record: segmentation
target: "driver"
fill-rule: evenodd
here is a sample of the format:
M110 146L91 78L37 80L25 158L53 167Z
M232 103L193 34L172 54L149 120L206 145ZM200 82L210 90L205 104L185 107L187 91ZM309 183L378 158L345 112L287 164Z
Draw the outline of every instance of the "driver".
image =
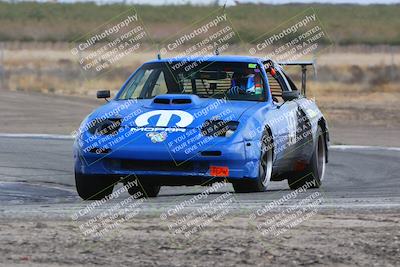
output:
M245 94L255 94L255 75L253 74L248 74L235 72L232 77L231 83L231 87L228 92L228 94L234 95Z

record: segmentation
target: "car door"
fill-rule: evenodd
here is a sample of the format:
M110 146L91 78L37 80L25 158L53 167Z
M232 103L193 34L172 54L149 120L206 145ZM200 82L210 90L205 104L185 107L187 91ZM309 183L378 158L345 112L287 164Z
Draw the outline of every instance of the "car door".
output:
M294 101L284 101L282 97L282 92L292 90L289 85L283 72L276 69L276 73L273 77L269 72L267 75L269 85L273 99L274 109L273 115L270 121L270 127L273 128L275 147L275 153L276 157L274 167L275 168L281 171L287 171L292 169L293 165L293 161L296 157L296 150L293 149L297 139L298 115L298 104Z
M292 154L290 158L294 161L294 167L296 171L304 167L307 162L308 162L313 151L313 137L312 133L315 126L316 121L313 118L313 110L312 110L315 105L314 101L311 101L306 98L302 96L300 98L293 100L297 104L296 121L297 124L295 142L293 142L290 149L290 153ZM283 74L292 90L298 90L296 86L292 80L284 72Z

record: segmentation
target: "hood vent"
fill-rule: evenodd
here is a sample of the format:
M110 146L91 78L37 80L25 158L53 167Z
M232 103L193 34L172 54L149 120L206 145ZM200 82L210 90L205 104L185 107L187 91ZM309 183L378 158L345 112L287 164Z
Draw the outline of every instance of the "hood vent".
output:
M158 104L191 104L192 102L193 101L189 98L171 98L173 99L165 98L155 98L153 101L153 103Z
M153 103L158 104L170 104L170 99L166 98L155 98L153 101Z
M175 104L191 104L192 102L190 98L180 98L182 99L177 98L176 99L172 99L172 103Z
M155 97L151 103L150 107L165 109L176 109L189 108L200 105L201 101L199 97L195 95L183 94L162 94L164 95L159 95Z

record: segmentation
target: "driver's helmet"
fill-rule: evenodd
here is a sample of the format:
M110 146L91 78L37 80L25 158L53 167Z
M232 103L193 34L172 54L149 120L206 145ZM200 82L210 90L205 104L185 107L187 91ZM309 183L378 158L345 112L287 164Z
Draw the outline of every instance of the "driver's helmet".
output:
M250 94L254 94L255 92L255 75L253 74L249 74L247 75L240 75L240 77L237 76L239 75L234 76L232 80L231 88L235 88L239 89L236 91L243 93Z

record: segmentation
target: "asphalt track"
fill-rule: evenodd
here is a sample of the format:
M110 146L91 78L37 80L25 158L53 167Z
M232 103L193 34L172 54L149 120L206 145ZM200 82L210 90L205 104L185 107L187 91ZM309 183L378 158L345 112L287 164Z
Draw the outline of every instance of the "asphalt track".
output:
M72 140L65 136L41 135L14 135L0 134L0 215L5 216L17 217L32 216L69 216L77 210L81 209L90 203L82 201L75 192L73 173L72 146ZM330 150L330 160L323 185L320 189L307 189L308 194L318 191L324 197L320 208L333 209L387 209L400 207L400 148L394 148L356 146L332 146ZM252 211L274 200L278 200L291 193L286 182L272 182L267 192L246 194L231 194L235 197L234 210L243 212ZM158 198L146 200L143 211L150 213L161 212L182 202L205 190L205 187L196 186L194 187L163 187ZM227 185L209 197L186 207L190 209L220 195L225 192L233 192L232 186ZM295 205L301 197L284 201L281 206ZM129 196L125 193L120 195L119 200Z

